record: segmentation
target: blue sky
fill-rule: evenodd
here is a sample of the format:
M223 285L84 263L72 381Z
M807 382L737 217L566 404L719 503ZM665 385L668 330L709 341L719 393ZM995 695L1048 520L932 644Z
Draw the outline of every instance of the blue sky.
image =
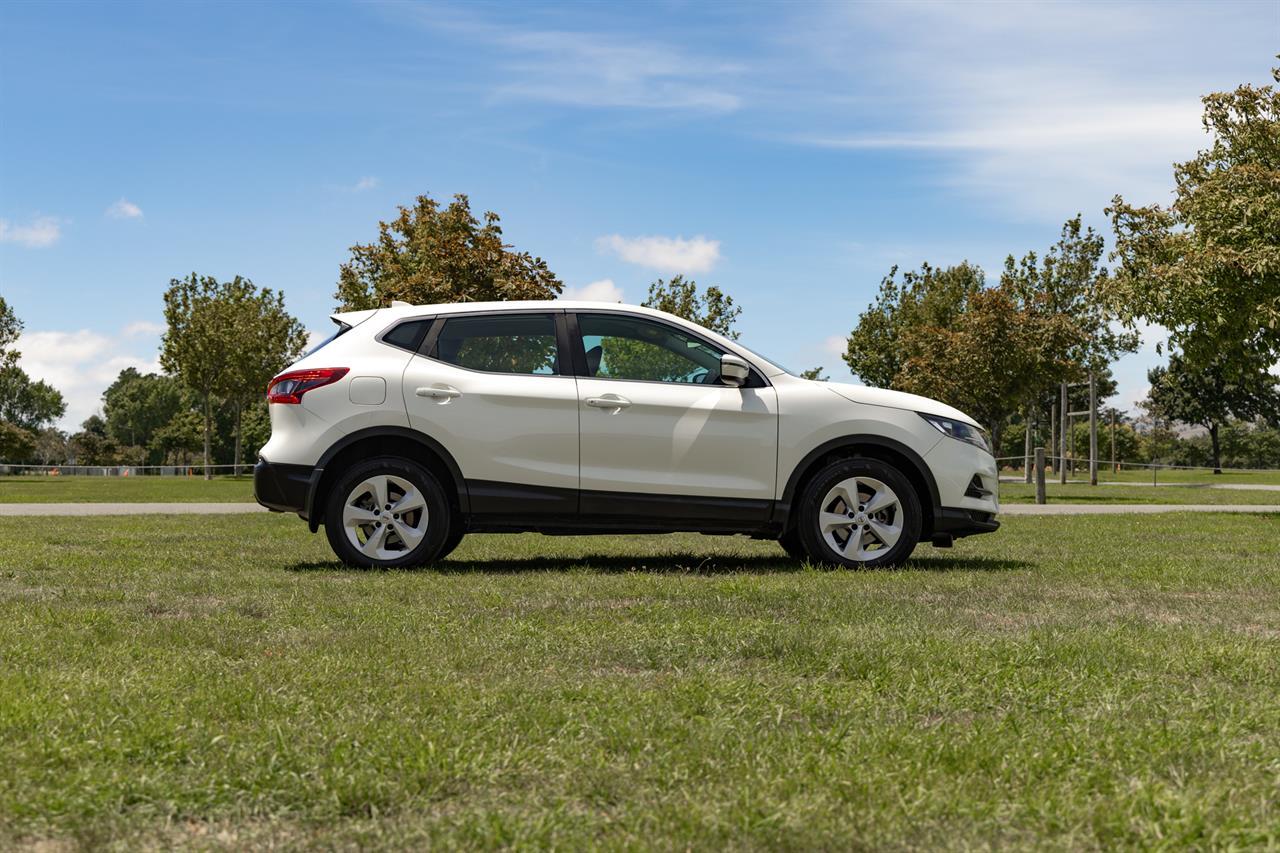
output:
M63 425L71 428L96 408L98 394L124 365L155 369L162 293L170 278L193 270L226 278L238 273L286 293L289 308L313 330L326 329L338 267L350 245L374 237L377 223L424 191L440 199L465 191L477 209L498 211L510 242L545 258L572 293L642 300L652 279L681 272L728 290L741 305L743 341L800 368L823 364L834 378L850 378L836 353L889 267L975 261L994 279L1006 254L1045 249L1075 211L1105 229L1104 206L1117 191L1136 201L1168 201L1172 161L1190 158L1201 144L1199 95L1265 80L1280 42L1280 2L1233 3L769 4L758 3L536 4L448 3L131 4L9 3L0 8L0 290L25 320L24 366L64 390L72 404ZM1119 366L1122 407L1141 397L1157 334Z

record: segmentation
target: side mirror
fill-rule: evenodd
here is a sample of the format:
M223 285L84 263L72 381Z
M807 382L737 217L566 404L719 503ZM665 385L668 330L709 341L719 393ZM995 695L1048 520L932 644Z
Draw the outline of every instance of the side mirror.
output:
M750 373L750 365L743 359L733 354L722 354L720 361L720 375L724 384L733 387L742 387L746 382Z

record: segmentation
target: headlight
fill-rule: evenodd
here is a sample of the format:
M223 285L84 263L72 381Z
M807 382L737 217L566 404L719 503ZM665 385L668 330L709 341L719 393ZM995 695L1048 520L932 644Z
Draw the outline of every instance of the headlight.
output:
M991 444L985 432L979 428L953 419L922 413L917 413L940 432L947 436L968 443L994 455Z

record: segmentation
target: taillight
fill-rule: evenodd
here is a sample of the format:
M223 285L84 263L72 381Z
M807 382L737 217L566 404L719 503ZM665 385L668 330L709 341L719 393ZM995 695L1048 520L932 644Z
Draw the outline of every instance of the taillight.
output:
M299 404L303 395L309 391L337 382L349 372L348 368L321 368L293 371L282 374L272 379L267 388L267 399L268 403Z

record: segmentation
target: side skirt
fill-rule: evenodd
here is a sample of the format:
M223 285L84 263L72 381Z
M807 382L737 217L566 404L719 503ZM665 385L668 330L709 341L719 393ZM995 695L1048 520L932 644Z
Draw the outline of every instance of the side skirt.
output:
M471 509L467 522L468 531L476 532L515 532L532 531L553 534L701 532L705 533L774 536L780 533L770 521L774 501L683 495L664 495L569 489L472 480L467 480Z

